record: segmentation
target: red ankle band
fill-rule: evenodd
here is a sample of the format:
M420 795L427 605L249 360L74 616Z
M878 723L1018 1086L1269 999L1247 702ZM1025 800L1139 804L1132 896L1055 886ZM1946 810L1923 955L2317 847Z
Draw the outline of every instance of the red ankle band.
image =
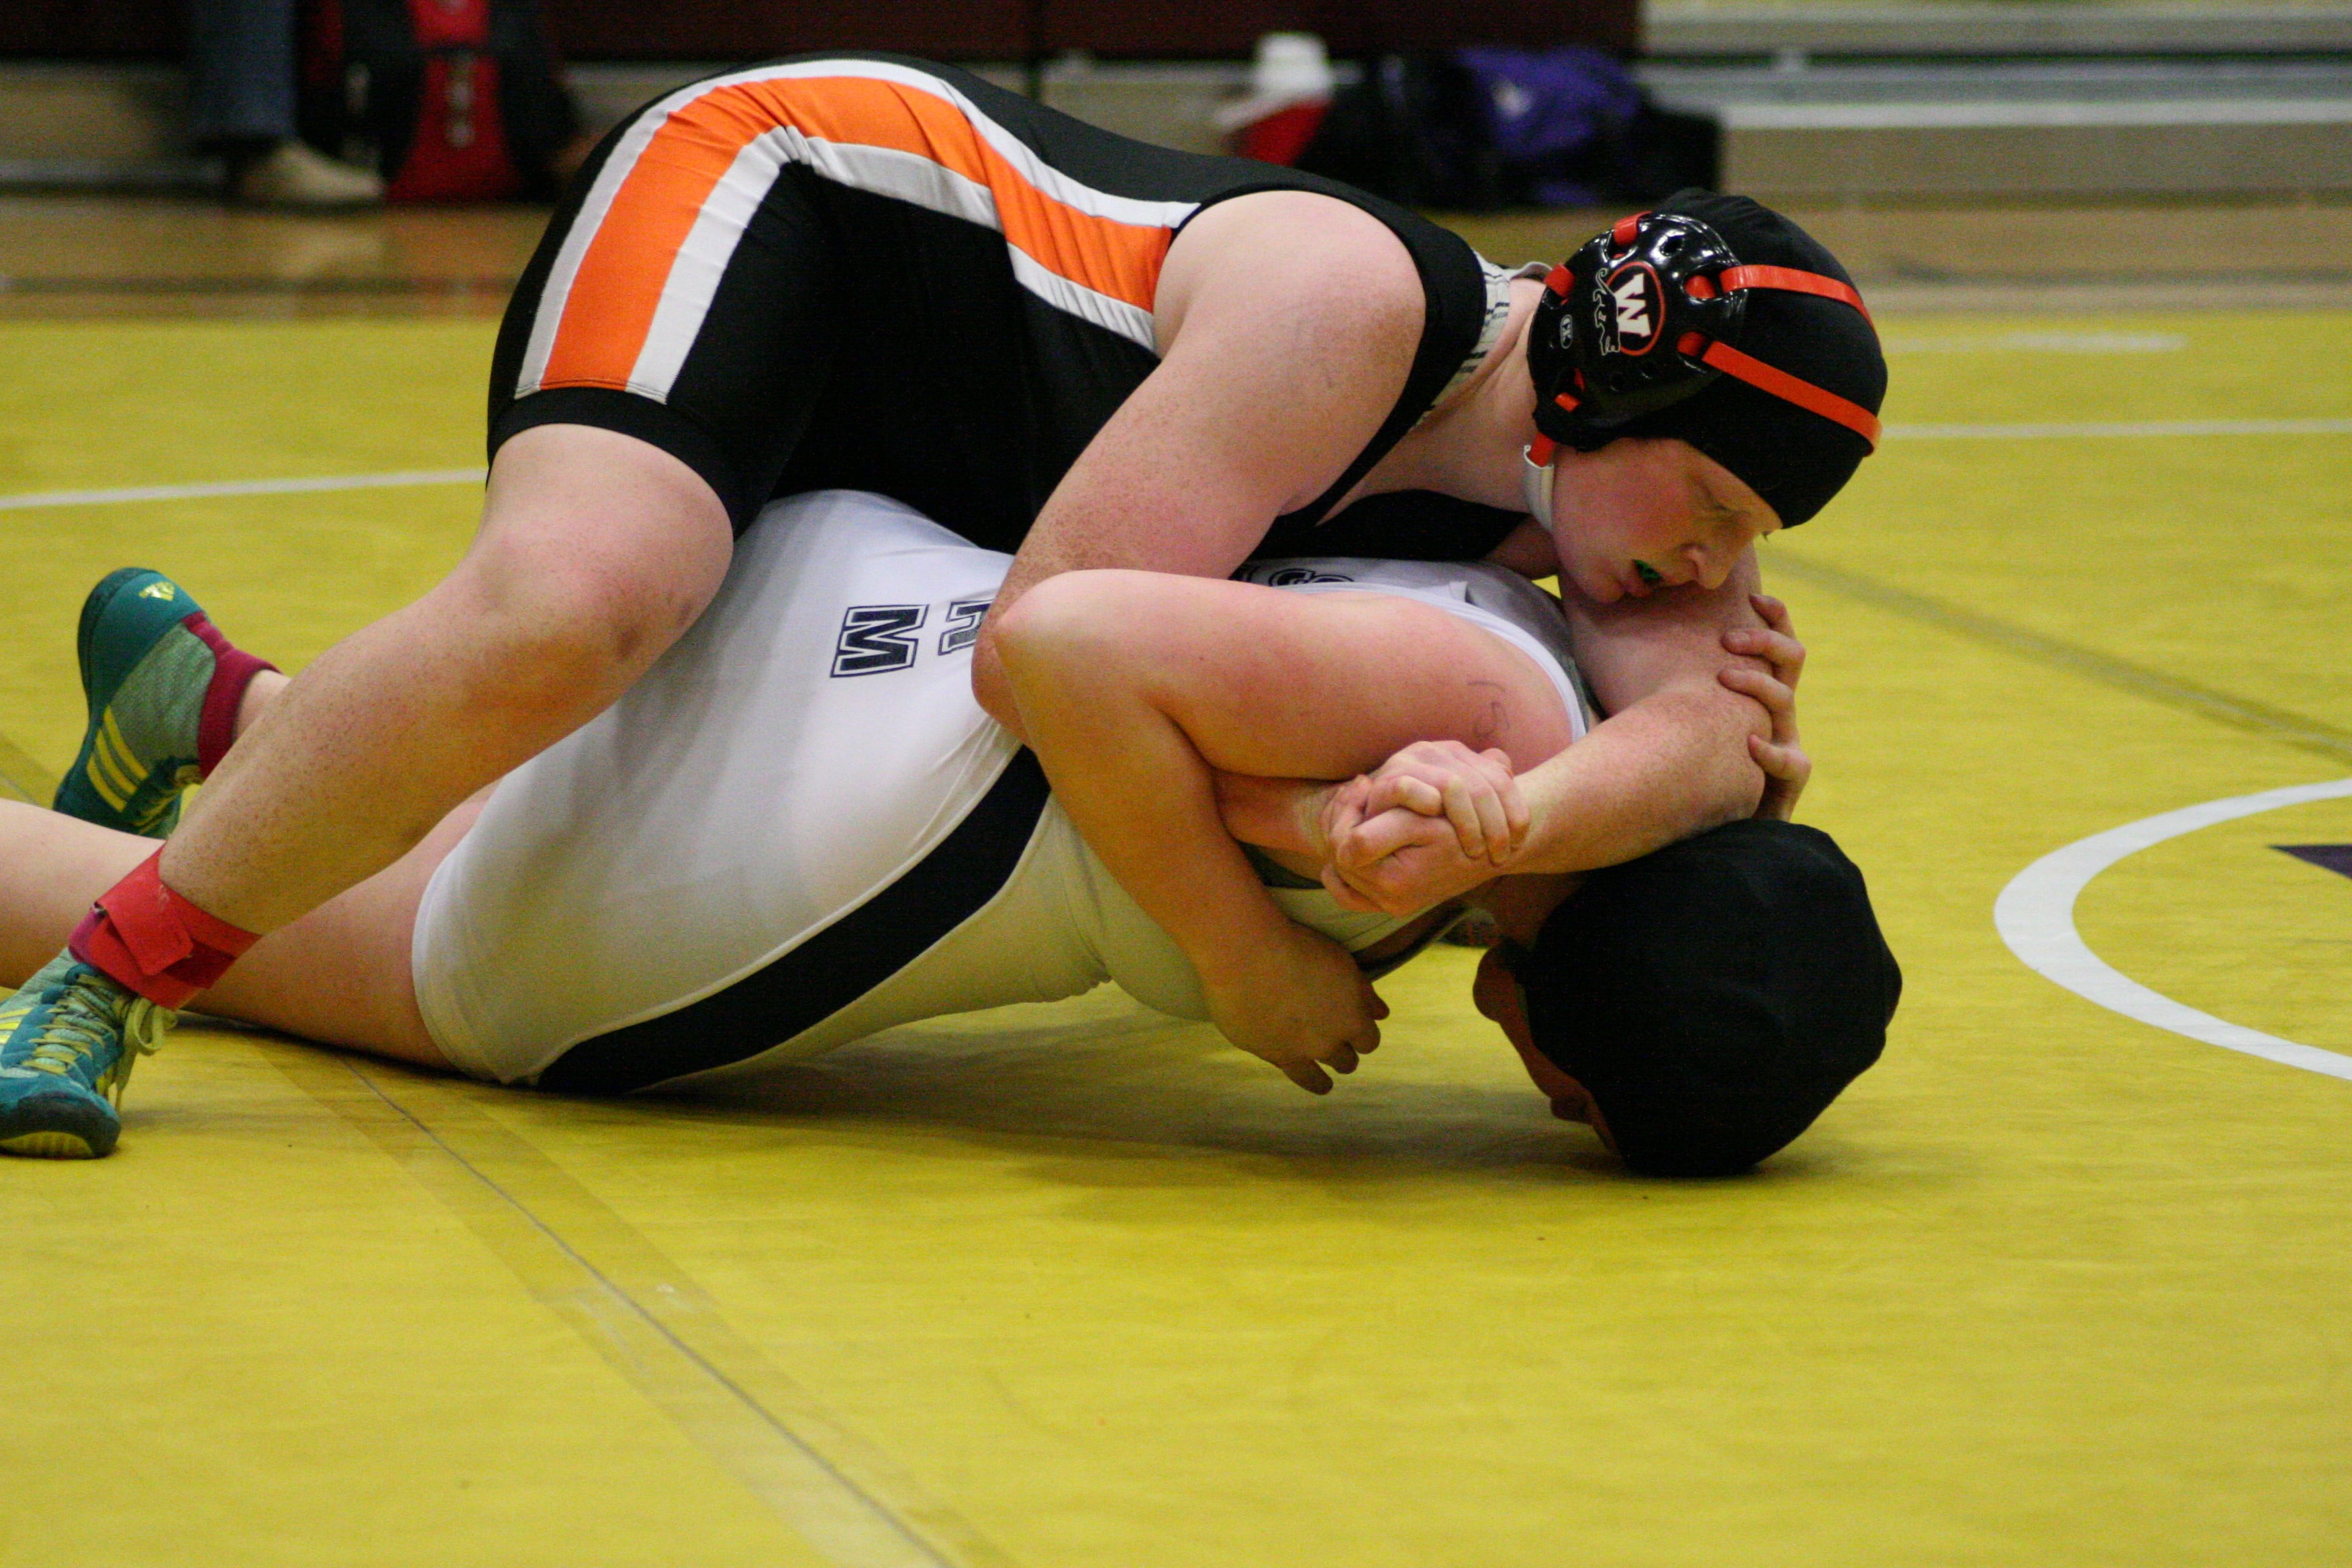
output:
M258 940L258 934L239 929L205 912L165 886L160 878L160 848L99 900L70 937L68 948L79 961L93 965L140 995L175 1010L217 982L231 964Z
M208 646L215 657L215 668L205 693L199 721L197 763L200 775L209 776L235 742L236 719L244 694L256 676L264 671L275 671L276 666L232 645L200 611L186 616L182 624Z

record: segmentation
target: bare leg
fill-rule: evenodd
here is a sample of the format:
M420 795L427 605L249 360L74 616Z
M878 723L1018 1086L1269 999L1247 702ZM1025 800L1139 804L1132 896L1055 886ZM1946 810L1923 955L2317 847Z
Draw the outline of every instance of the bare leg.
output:
M205 910L248 931L272 931L401 859L466 798L589 720L617 698L699 614L725 574L732 537L719 498L684 464L642 441L586 426L548 426L525 432L502 447L493 469L482 530L466 561L422 600L341 642L259 706L263 715L208 780L163 854L164 882Z
M418 905L426 880L479 813L479 801L468 801L437 826L416 847L388 868L262 940L215 988L195 999L194 1008L430 1068L449 1066L425 1030L415 999L409 949ZM18 984L53 955L93 901L153 850L152 842L19 803L0 801L0 980Z
M272 669L259 672L250 681L241 700L235 725L235 735L240 736L256 722L260 716L290 684L290 678Z

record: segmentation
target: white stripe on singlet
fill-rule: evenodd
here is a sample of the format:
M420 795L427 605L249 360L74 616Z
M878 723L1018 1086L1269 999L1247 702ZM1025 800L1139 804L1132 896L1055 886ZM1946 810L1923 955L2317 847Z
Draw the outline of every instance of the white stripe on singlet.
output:
M665 399L703 321L744 228L788 163L798 163L834 183L900 200L1003 232L994 195L988 188L920 156L896 149L810 138L793 127L780 127L747 144L714 190L673 263L652 330L630 378L630 391ZM595 235L650 142L673 115L711 91L762 81L846 77L891 82L942 100L968 120L983 141L1044 195L1085 214L1122 223L1174 229L1197 209L1198 203L1147 201L1095 190L1045 163L1026 143L982 113L964 94L940 78L887 61L829 60L754 68L690 85L642 112L601 169L560 248L541 293L514 395L520 397L540 389L574 280ZM1023 286L1050 304L1150 348L1156 346L1150 313L1059 275L1013 247L1013 275Z

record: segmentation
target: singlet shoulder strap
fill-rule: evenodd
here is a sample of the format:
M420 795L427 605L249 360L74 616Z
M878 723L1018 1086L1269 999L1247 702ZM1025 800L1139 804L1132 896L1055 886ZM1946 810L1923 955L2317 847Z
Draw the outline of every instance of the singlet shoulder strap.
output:
M1372 215L1397 235L1414 262L1425 292L1423 332L1407 381L1391 412L1368 444L1327 490L1307 506L1283 516L1278 522L1294 528L1320 522L1342 497L1410 431L1449 386L1482 336L1487 317L1488 291L1485 268L1477 255L1463 238L1406 208L1334 182L1296 171L1269 169L1265 179L1242 182L1219 191L1202 206L1265 190L1307 190L1345 201Z

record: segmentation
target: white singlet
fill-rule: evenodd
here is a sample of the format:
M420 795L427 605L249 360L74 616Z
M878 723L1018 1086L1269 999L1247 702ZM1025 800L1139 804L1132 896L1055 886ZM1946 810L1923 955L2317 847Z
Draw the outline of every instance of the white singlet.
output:
M970 647L1012 558L977 548L886 497L833 490L772 503L740 540L725 584L701 618L614 708L500 782L477 824L433 876L421 904L413 948L416 992L429 1032L455 1066L483 1079L593 1093L743 1076L925 1016L1074 995L1111 979L1145 1005L1183 1017L1207 1016L1198 979L1180 950L1128 897L1052 802L1035 760L980 709L970 692ZM1587 725L1558 608L1523 578L1490 566L1329 559L1253 563L1244 579L1307 591L1380 591L1429 602L1510 642L1554 679L1580 737ZM1320 889L1268 889L1287 914L1356 952L1403 922L1343 911Z

